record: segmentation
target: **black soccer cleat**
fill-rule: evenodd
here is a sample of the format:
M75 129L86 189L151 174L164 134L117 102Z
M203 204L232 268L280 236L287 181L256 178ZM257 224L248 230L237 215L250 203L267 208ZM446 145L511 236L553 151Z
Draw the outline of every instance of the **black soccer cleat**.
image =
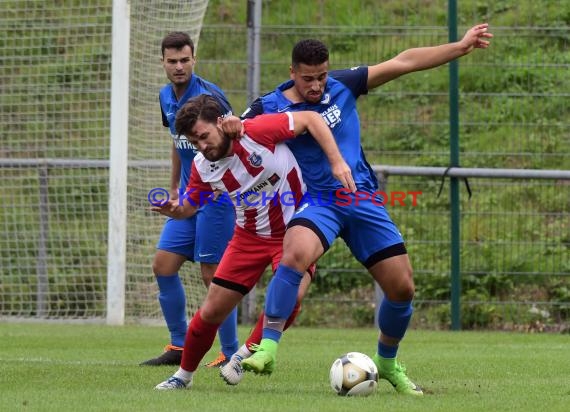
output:
M167 345L164 352L159 356L155 358L150 359L139 364L141 366L158 366L169 365L180 366L182 358L183 348L177 346L171 345Z

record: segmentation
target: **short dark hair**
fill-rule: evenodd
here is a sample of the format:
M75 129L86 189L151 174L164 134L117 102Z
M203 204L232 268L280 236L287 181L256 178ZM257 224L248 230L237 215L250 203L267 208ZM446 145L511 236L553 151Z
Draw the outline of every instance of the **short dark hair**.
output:
M202 120L208 123L212 123L216 124L218 118L222 116L222 111L220 106L216 99L209 95L202 94L188 100L184 105L177 113L175 121L175 126L176 132L180 135L189 135L198 120Z
M191 49L193 56L194 54L194 44L189 35L185 32L175 31L168 34L163 38L161 46L161 51L163 58L165 49L169 49L174 48L179 50L188 45Z
M295 67L300 64L304 64L312 66L322 64L328 61L329 57L329 53L325 44L318 40L310 39L305 39L297 42L292 51L292 66Z

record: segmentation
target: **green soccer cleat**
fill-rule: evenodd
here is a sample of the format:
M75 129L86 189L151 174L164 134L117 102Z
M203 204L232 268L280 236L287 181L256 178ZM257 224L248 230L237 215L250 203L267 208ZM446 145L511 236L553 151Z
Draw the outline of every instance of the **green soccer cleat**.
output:
M272 373L274 369L275 361L274 356L269 352L263 350L259 350L250 357L242 361L242 368L247 371L251 371L257 374L261 374L268 375Z
M245 371L251 371L257 374L269 375L273 372L275 365L275 354L277 346L277 343L271 340L264 339L260 345L252 345L251 349L255 350L255 353L247 359L242 360L241 365Z
M372 357L374 362L378 368L379 378L387 380L395 389L400 394L419 396L423 395L422 389L410 380L406 374L406 369L395 360L397 359L386 359L377 354Z

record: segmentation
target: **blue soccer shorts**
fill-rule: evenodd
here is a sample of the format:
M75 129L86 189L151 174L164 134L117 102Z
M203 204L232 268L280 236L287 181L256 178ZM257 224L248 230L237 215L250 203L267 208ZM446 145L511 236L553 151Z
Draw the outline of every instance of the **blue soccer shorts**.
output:
M345 194L339 199L335 193L330 193L325 196L305 196L287 227L298 225L307 227L317 234L321 241L325 252L337 237L341 237L345 242L357 260L368 268L378 261L390 257L407 253L404 244L403 237L382 204L382 199L379 195L373 199L357 199L354 194Z
M163 228L158 244L156 248L184 256L192 262L213 263L219 263L230 239L233 235L235 223L235 212L233 206L225 201L217 203L203 205L194 216L190 218L179 220L168 218Z

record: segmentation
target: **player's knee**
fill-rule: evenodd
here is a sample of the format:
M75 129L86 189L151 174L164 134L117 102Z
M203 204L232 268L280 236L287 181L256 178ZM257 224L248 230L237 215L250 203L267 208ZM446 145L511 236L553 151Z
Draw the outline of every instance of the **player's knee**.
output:
M415 287L413 279L413 275L411 267L405 267L400 270L399 273L395 274L385 281L381 286L387 298L393 301L409 301L413 300L415 292Z
M152 264L152 269L155 276L166 275L165 270L166 269L164 264L158 259L155 258Z
M412 284L402 289L399 293L398 299L402 301L404 301L413 300L415 293L415 289L413 283Z
M386 295L388 299L395 301L409 301L413 300L415 292L414 287L408 287L403 285L399 285L401 286L397 288L393 288L389 291L385 291L385 295Z
M200 315L202 320L208 323L216 324L217 323L221 323L225 318L224 316L216 305L212 305L205 303L200 309Z
M210 323L214 323L212 319L215 319L215 313L207 306L203 306L200 310L200 316L203 321Z
M403 271L400 277L401 281L398 288L396 292L397 294L397 300L402 301L408 301L413 299L415 294L415 285L413 279L413 272L411 268L407 268L403 270Z
M173 265L167 262L155 261L152 265L152 269L155 276L169 276L173 275L177 273L178 269L173 267Z
M157 250L153 260L152 266L153 272L156 276L169 276L177 274L179 270L183 264L187 259L185 256L175 253L163 250Z
M316 259L315 254L309 247L304 247L302 243L298 242L298 243L291 242L285 247L284 245L283 254L281 259L281 263L296 270L300 272L305 272L309 267Z

